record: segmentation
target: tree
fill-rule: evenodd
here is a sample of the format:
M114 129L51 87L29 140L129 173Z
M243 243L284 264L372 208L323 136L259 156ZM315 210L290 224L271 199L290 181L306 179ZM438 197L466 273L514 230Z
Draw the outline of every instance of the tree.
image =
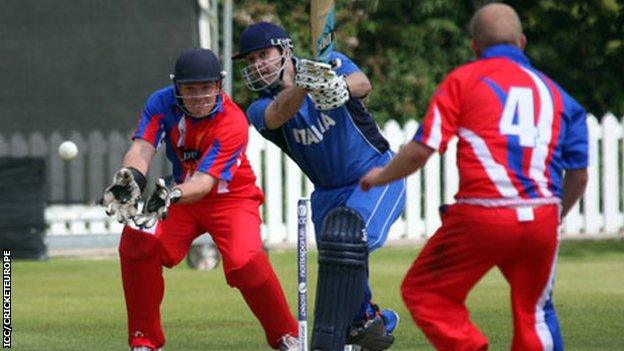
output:
M336 25L337 49L352 57L373 82L373 90L366 103L379 123L392 118L402 123L410 119L422 119L436 85L455 67L474 58L469 46L468 24L474 11L488 1L427 0L356 1L338 0L337 5ZM506 1L520 13L529 43L526 50L534 65L561 84L591 112L599 116L610 110L620 117L624 112L624 51L624 0L560 1L548 0L526 1ZM260 0L239 0L235 12L235 44L244 26L260 20L266 20L280 24L289 32L295 45L297 55L311 57L308 23L308 2L293 0L274 1ZM235 73L234 92L237 101L246 107L253 97L245 88L238 68Z
M585 1L575 0L573 1L520 1L510 2L520 13L525 26L525 32L528 38L527 52L537 67L562 85L591 112L599 117L609 110L621 117L624 113L624 26L624 0L601 0Z

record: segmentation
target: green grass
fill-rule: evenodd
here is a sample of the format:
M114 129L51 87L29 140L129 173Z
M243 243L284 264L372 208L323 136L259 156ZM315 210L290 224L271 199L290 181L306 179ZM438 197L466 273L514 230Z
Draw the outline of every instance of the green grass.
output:
M13 266L12 314L13 318L13 350L126 350L126 320L118 260L52 259L46 262L14 261ZM624 320L624 240L597 242L565 242L561 248L554 299L568 350L621 350ZM258 350L267 349L261 329L237 291L226 286L221 269L207 272L191 270L182 264L172 270L165 270L166 292L162 310L164 325L168 340L166 350ZM371 279L376 301L399 312L404 319L396 334L395 350L433 350L422 334L412 322L400 298L398 287L419 248L385 248L375 253L371 259ZM491 341L491 350L509 350L511 334L511 320L507 286L498 270L493 270L485 277L471 294L468 302L473 320L478 324ZM296 305L296 271L294 250L282 252L271 251L270 257L282 281L293 312ZM315 273L315 255L310 255L310 272ZM311 273L311 283L317 280Z

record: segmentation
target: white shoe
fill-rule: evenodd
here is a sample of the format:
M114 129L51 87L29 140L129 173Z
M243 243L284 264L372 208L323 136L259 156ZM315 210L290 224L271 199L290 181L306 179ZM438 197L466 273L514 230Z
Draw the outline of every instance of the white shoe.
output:
M132 351L164 351L164 350L160 348L156 350L153 349L145 346L141 346L137 347L134 347L129 350Z

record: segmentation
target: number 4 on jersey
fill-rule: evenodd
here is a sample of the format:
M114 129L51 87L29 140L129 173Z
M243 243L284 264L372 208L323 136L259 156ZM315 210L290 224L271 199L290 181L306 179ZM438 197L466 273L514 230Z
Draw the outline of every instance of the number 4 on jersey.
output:
M511 87L505 103L504 109L500 120L499 129L501 134L506 135L514 135L518 136L520 145L526 147L534 147L538 136L538 131L535 125L534 112L534 102L532 89L524 87ZM518 118L514 121L515 115Z

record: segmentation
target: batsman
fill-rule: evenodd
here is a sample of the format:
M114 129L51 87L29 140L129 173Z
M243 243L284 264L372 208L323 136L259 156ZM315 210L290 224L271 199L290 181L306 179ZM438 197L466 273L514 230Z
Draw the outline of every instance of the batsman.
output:
M280 350L296 350L297 324L290 311L280 284L261 245L259 207L263 201L263 194L255 184L255 176L247 159L248 125L244 113L221 89L224 73L215 54L208 49L190 49L182 52L175 64L172 84L153 93L146 103L133 136L133 143L123 159L123 167L115 174L113 184L105 190L102 203L109 215L116 215L119 221L125 224L119 246L122 278L128 317L128 342L132 351L159 351L165 342L159 310L164 294L163 266L170 268L176 265L184 258L194 238L205 232L210 233L223 259L223 267L227 283L240 291L247 304L262 325L269 345ZM169 185L161 179L147 200L142 211L138 213L137 204L146 183L146 175L157 148L162 142L166 145L167 156L173 167L173 181Z
M405 198L405 180L399 180L364 193L358 186L358 178L374 167L384 165L394 156L363 101L372 88L369 80L353 61L341 53L333 51L329 54L330 61L341 62L339 68L323 62L301 59L294 56L292 42L288 34L279 26L264 21L248 26L241 34L238 53L233 57L244 59L243 77L249 89L261 95L248 107L247 114L251 123L263 136L277 145L300 167L315 186L311 198L312 215L319 252L319 267L311 350L342 351L345 344L356 344L367 350L383 350L389 348L394 340L392 334L398 323L398 315L390 309L381 309L371 302L372 294L368 282L368 254L384 244L391 226L403 211Z

